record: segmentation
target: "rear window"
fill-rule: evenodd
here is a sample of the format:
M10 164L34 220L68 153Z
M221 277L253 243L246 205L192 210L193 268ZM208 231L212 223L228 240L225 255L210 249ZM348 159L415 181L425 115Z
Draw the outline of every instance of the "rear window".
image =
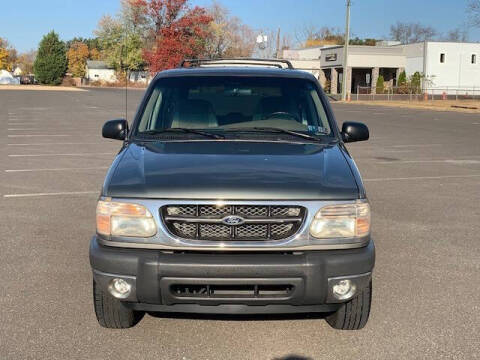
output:
M223 131L227 131L239 128L272 127L314 134L329 135L331 131L325 109L314 83L304 79L277 78L233 77L180 77L160 79L156 84L141 115L136 131L137 135L147 131L174 128L182 128Z

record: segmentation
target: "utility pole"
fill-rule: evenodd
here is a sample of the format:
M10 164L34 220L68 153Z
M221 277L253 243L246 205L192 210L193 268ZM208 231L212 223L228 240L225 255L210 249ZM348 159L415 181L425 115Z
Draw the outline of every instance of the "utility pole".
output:
M281 58L280 41L280 28L278 28L276 40L276 59Z
M350 14L351 0L347 0L346 7L346 19L345 40L344 49L343 70L342 93L342 99L344 102L347 98L347 69L348 55L350 35Z

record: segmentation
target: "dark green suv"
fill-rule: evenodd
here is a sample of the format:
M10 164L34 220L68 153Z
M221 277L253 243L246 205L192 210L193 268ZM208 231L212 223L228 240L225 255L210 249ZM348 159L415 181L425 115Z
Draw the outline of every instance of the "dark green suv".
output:
M96 210L97 230L90 247L95 312L100 325L111 328L126 328L135 325L146 312L214 313L219 314L324 313L329 324L337 329L361 329L368 321L372 292L371 278L375 259L374 245L370 235L370 209L360 175L344 143L369 139L367 126L347 121L339 131L328 101L317 80L309 73L294 70L288 61L235 59L214 61L190 60L177 69L161 72L152 80L130 128L124 119L108 121L103 128L103 137L123 140L123 145L107 174Z

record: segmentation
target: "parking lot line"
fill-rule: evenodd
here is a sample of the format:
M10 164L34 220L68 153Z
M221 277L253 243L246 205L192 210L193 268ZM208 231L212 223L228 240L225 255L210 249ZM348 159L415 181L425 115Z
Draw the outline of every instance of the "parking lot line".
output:
M70 137L75 135L63 134L23 134L21 135L8 135L9 138L20 137Z
M41 129L25 128L9 128L6 130L11 131L38 131L43 129Z
M85 142L86 143L78 142L70 142L60 143L54 142L56 143L20 143L16 144L12 143L6 144L9 146L39 146L58 145L102 145L106 143L104 142L95 142L97 143L89 142L91 143Z
M94 167L74 168L44 168L24 169L8 169L4 171L8 173L24 172L28 172L49 171L67 171L88 170L101 170L108 169L108 167L104 166L102 167Z
M393 145L391 146L395 148L412 147L424 147L437 146L441 146L444 144L402 144L400 145Z
M386 161L376 162L376 164L401 164L432 163L438 163L461 164L475 164L480 163L480 160L470 159L430 159L428 160L398 160ZM476 156L468 156L471 158L480 157L480 155Z
M31 157L60 156L81 156L102 155L114 155L114 153L110 152L106 152L108 153L60 153L54 154L56 153L50 154L9 154L8 157Z
M14 198L31 197L52 196L76 195L90 195L94 194L98 195L100 191L79 191L75 192L64 192L42 193L35 193L13 194L6 194L2 196L5 198Z
M408 180L435 180L439 179L460 178L475 178L480 177L480 174L473 174L471 175L455 175L433 176L412 177L384 178L378 178L364 179L364 182L376 182L387 181Z

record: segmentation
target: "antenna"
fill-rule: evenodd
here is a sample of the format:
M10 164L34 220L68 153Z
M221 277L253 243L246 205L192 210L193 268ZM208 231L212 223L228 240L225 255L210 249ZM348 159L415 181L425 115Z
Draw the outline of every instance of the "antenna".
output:
M120 58L121 64L121 69L125 71L125 119L128 123L128 79L129 81L128 74L128 66L127 62L128 58L128 49L127 42L128 30L125 26L124 43L121 47L121 54ZM125 49L125 62L123 62L123 54ZM128 131L127 134L128 136Z

